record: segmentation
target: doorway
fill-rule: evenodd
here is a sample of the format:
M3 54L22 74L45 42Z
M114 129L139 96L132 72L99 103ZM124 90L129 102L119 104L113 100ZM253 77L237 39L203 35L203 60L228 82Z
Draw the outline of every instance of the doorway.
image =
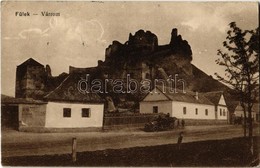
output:
M18 105L1 105L1 125L2 129L11 129L9 128L13 129L18 130L19 124L19 117L18 112L19 110Z

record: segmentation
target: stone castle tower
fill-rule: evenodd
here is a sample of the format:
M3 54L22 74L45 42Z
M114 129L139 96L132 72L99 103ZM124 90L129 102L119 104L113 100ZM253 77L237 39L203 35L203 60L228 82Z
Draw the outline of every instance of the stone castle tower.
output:
M44 82L46 78L46 74L44 66L38 62L31 58L21 64L17 66L16 73L16 82L15 97L18 98L26 98L41 99L43 96L45 92L45 84Z

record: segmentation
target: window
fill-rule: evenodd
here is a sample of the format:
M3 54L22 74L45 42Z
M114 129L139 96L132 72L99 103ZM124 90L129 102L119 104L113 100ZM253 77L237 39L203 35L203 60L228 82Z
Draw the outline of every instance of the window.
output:
M220 109L220 116L222 116L222 109Z
M198 109L196 107L195 112L195 114L198 115Z
M153 113L158 113L158 106L153 106Z
M227 115L226 114L225 109L223 109L223 116Z
M69 118L70 116L71 118L71 108L63 108L63 117Z
M90 108L82 108L82 117L88 117L89 119L90 115Z
M183 113L185 116L186 112L186 107L183 107Z
M208 116L208 109L205 109L205 115Z

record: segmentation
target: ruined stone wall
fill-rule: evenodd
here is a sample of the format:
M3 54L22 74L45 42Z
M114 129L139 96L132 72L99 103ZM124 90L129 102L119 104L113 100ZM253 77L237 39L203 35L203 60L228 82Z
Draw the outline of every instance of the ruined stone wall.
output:
M44 94L45 88L45 83L46 77L45 68L42 66L28 66L26 67L17 67L16 82L16 97L19 98L28 98L41 99Z
M192 52L190 46L187 41L182 39L181 35L178 35L177 29L173 29L172 31L170 43L166 45L160 46L158 44L158 40L157 36L149 31L139 30L133 36L130 32L128 41L123 44L119 42L115 41L106 49L106 56L105 61L101 63L111 68L109 73L112 78L125 78L127 74L131 74L131 78L135 78L136 80L149 79L153 80L154 78L158 77L158 67L163 68L167 73L171 74L176 71L177 73L185 71L185 75L191 75L192 73L191 63L192 57Z
M149 31L139 30L133 36L130 32L128 43L129 47L134 50L143 50L154 51L158 45L158 40L157 36Z

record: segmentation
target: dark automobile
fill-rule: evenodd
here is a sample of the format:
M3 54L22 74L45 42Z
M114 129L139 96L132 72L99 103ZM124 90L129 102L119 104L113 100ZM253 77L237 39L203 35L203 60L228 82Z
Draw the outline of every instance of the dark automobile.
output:
M146 123L144 127L144 131L149 132L158 131L162 131L172 129L174 128L174 124L177 119L176 117L171 117L167 116L163 117L159 116L157 118L150 122Z

